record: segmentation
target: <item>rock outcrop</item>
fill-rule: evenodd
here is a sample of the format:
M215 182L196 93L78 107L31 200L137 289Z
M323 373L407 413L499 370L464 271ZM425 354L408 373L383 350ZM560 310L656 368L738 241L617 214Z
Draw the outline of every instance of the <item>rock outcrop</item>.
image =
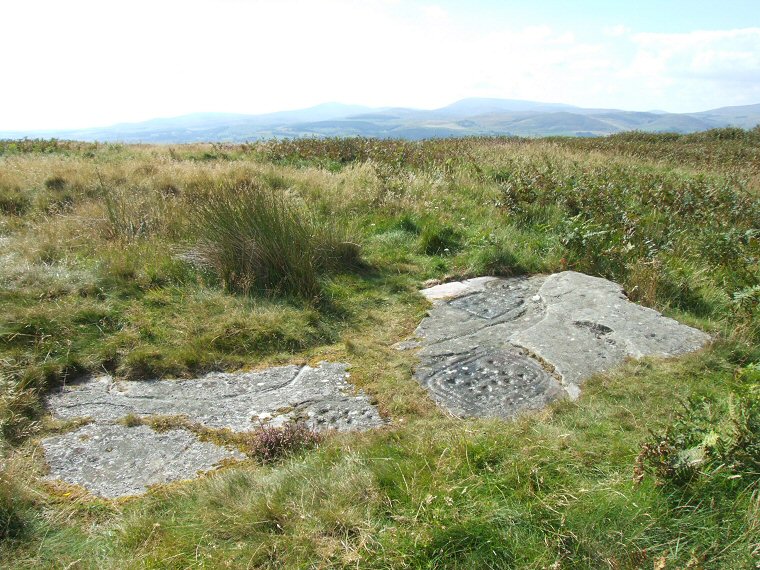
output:
M440 405L459 416L511 417L522 410L540 408L559 397L578 398L583 380L594 374L613 368L629 357L657 356L669 357L697 350L711 340L708 335L628 300L620 286L607 280L573 272L565 272L548 276L502 279L487 277L435 286L421 292L435 304L417 329L421 362L414 374Z
M628 357L673 356L696 350L711 340L708 335L629 301L618 284L574 272L565 272L549 276L503 279L487 277L439 285L421 291L435 304L417 329L417 339L397 344L398 349L419 348L420 363L414 374L440 405L456 415L510 418L524 410L540 408L559 398L576 398L586 377L615 367ZM262 425L279 426L299 420L317 430L362 430L383 425L383 419L365 395L355 392L349 383L345 364L323 362L317 367L285 366L237 374L213 373L191 380L116 381L108 376L89 378L48 396L47 404L53 416L62 419L88 418L91 423L41 441L50 470L49 477L85 487L94 494L112 498L142 493L151 485L190 478L226 462L244 458L239 451L199 439L192 431L180 427L159 433L132 417L182 416L188 422L202 427L244 432Z
M95 494L107 497L119 497L143 492L148 486L193 477L198 472L207 471L224 461L244 458L239 452L200 440L190 431L178 428L159 434L146 425L127 427L121 420L132 415L142 419L160 416L182 416L190 422L209 428L226 429L236 432L252 430L263 424L276 427L292 421L302 421L316 430L360 430L383 425L383 420L365 395L355 392L349 383L345 364L323 362L317 367L282 366L259 371L233 374L213 373L197 379L177 380L116 381L109 376L90 378L48 396L47 404L53 416L62 419L86 418L94 422L73 431L45 439L42 444L50 470L50 478L81 485Z

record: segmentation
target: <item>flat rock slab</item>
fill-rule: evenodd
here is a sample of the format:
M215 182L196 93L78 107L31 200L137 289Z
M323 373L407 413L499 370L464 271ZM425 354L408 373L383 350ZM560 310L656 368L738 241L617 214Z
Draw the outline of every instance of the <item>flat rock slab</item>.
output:
M627 357L659 356L668 357L697 350L710 340L709 335L629 301L620 286L610 281L574 272L565 272L548 276L504 279L480 278L454 284L440 285L421 291L434 305L416 331L420 347L420 363L414 374L439 404L454 414L465 416L511 417L523 410L539 408L558 398L579 396L582 383L586 378L619 365ZM413 347L408 343L398 348Z
M116 381L109 376L89 379L82 383L70 385L48 397L47 404L54 416L66 419L85 417L98 421L112 422L127 416L183 415L194 421L213 428L227 428L237 432L251 430L263 423L275 426L300 419L315 429L336 429L341 431L376 427L383 423L376 409L362 393L355 394L348 382L345 364L323 362L317 367L282 366L255 372L239 373L211 373L197 379L177 380Z
M42 445L50 470L49 477L85 487L93 493L108 498L114 498L139 494L145 492L149 486L187 479L213 469L225 460L237 460L245 458L241 453L198 440L193 433L179 429L158 433L144 425L133 427L110 424L91 424L74 431L43 440Z
M282 366L259 371L233 374L212 373L196 379L178 380L116 381L109 376L89 378L48 396L47 405L54 417L62 419L87 418L94 422L72 432L46 439L42 443L52 478L83 486L95 494L108 497L126 496L145 491L149 485L194 477L197 472L212 469L222 461L242 457L239 453L199 440L190 432L180 429L157 433L147 426L126 427L118 422L127 416L183 416L203 426L241 432L255 429L263 424L278 427L293 421L302 421L315 430L361 430L381 426L384 422L376 408L363 393L357 393L347 381L348 375L345 364L321 362L317 367Z

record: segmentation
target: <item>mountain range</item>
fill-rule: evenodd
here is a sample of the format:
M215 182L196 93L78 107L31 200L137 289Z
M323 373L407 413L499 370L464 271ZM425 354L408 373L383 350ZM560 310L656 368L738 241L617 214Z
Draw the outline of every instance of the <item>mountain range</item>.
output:
M760 124L760 104L719 108L696 113L638 112L613 109L584 108L563 104L504 99L468 98L438 109L430 110L388 107L376 108L336 103L328 103L305 109L255 115L223 113L196 113L170 118L161 118L135 123L124 123L106 127L68 130L26 131L0 131L0 139L49 138L89 141L137 143L238 142L275 138L349 136L409 139L413 140L442 137L509 135L526 137L560 135L567 136L602 136L623 131L631 131L690 133L722 127L752 128Z

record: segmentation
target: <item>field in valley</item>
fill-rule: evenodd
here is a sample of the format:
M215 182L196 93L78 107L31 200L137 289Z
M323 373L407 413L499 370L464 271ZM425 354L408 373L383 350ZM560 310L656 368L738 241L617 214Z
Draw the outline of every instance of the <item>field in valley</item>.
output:
M280 140L244 145L126 145L49 141L0 141L0 566L75 568L757 568L760 551L760 130L720 129L689 135L628 133L595 139L468 138L411 142L364 139ZM128 379L191 377L210 370L233 370L322 360L349 362L352 382L369 394L390 425L371 432L327 435L318 445L266 461L258 456L200 479L153 489L143 497L118 501L95 499L78 489L44 482L39 438L73 428L44 414L42 395L83 374L107 372ZM429 280L550 273L569 269L622 283L631 299L712 334L715 342L698 353L670 361L638 360L587 382L581 397L511 421L455 418L438 409L412 376L416 356L391 347L411 335L428 307L418 290Z

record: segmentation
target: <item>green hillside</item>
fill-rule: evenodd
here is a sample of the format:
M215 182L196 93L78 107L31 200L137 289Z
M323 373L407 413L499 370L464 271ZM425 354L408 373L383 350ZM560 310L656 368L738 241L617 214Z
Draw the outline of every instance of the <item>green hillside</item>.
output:
M137 145L36 140L0 142L0 568L112 568L639 569L756 569L760 539L760 130L716 129L688 135L634 132L598 138L477 137L424 140L349 138L278 139L240 144ZM350 382L366 392L389 424L363 433L331 433L310 447L284 445L194 480L154 487L144 496L118 500L95 499L81 488L48 481L39 439L81 426L46 414L43 396L88 373L141 380L323 361L350 362ZM513 420L461 418L442 412L412 376L418 357L393 346L411 335L430 306L419 293L424 284L485 275L512 276L554 273L568 269L620 282L632 300L713 335L712 344L683 358L633 360L585 382L579 400L562 400ZM514 116L524 130L613 132L611 113L584 115L557 109L549 115ZM346 121L361 135L369 121L411 138L455 133L460 117L430 117L416 125L366 115ZM322 118L308 123L313 134L337 133L342 123ZM176 428L177 418L166 418L162 429ZM651 126L667 118L650 112Z

